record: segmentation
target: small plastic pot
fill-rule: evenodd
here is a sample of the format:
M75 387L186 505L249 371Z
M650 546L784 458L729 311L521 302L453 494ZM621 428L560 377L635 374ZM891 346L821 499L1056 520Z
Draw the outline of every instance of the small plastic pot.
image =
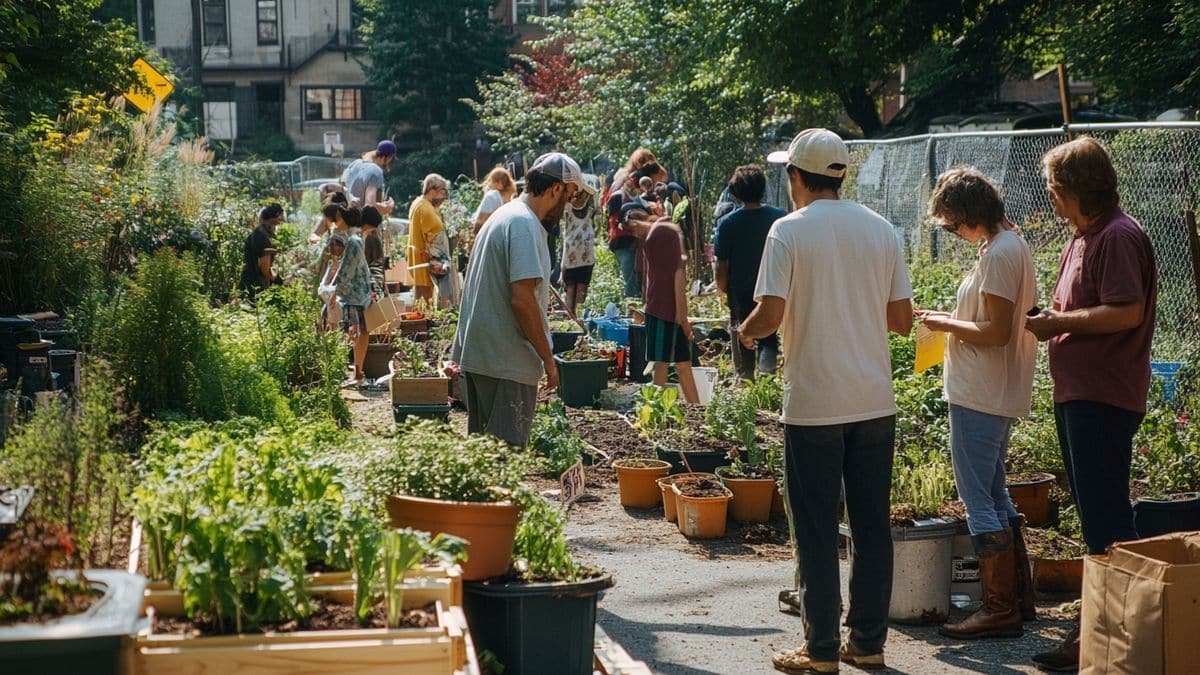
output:
M773 498L777 491L775 480L771 478L734 478L726 475L730 467L721 467L716 472L721 482L732 493L732 500L729 506L729 516L737 522L764 523L769 520Z
M664 509L664 515L667 521L673 523L677 523L677 502L672 487L675 482L679 480L691 478L704 478L716 480L715 474L693 472L687 473L670 475L656 480L661 492Z
M727 488L722 487L725 493L721 496L705 497L696 497L685 494L680 490L680 481L671 485L677 501L677 522L680 532L689 538L704 539L719 538L725 536L728 505L733 496Z
M670 470L670 463L653 459L628 459L615 461L613 465L617 475L621 506L647 509L656 507L662 499L662 493L657 483L658 479L667 476Z
M1055 475L1048 473L1037 473L1035 480L1020 482L1008 482L1007 487L1010 496L1018 512L1025 516L1027 525L1033 527L1042 527L1049 523L1051 512L1049 497L1051 488L1055 485Z

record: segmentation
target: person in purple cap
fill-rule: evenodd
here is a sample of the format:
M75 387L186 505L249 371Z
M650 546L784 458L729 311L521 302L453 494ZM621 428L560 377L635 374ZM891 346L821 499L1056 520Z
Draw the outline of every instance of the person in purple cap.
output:
M391 199L381 200L385 188L384 171L395 157L398 149L391 140L381 140L374 151L369 151L346 167L341 178L342 183L360 208L367 206L374 206L384 218L390 215L394 207L394 203Z

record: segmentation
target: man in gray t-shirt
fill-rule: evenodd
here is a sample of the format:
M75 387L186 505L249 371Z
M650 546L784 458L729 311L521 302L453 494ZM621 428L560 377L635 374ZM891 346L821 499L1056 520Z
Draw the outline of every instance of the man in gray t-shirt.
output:
M552 355L546 318L550 267L547 231L561 220L565 206L578 189L594 193L583 181L579 164L562 153L550 153L537 159L526 175L526 195L497 209L489 218L476 241L463 292L460 315L451 357L461 368L468 414L468 433L487 433L522 448L527 442L536 400L537 386L544 372L548 388L557 387L558 375Z
M384 170L396 156L396 146L391 140L384 140L379 142L376 149L367 153L347 166L341 177L341 183L345 185L348 192L356 201L355 205L361 208L373 205L384 217L389 216L394 206L392 199L382 200L385 185Z

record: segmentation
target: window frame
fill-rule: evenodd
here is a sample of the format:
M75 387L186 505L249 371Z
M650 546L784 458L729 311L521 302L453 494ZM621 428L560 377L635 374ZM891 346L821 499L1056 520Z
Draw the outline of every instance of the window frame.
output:
M371 89L365 86L357 85L302 85L300 89L302 121L306 123L326 123L369 122L376 121L370 114L367 102ZM331 117L314 118L310 116L308 96L310 91L330 91ZM339 104L339 92L357 92L357 99L358 117L339 117L338 113L341 108Z
M201 0L202 43L204 47L228 48L230 44L229 25L229 5L228 0ZM217 25L209 20L209 10L219 5L221 9L222 41L210 40L210 24Z
M279 0L254 0L256 13L256 37L258 46L280 46L281 42L279 32ZM274 39L269 41L264 41L263 34L263 26L271 26L274 30ZM274 14L274 19L263 19L263 13L264 9L270 9ZM264 8L264 4L271 6Z

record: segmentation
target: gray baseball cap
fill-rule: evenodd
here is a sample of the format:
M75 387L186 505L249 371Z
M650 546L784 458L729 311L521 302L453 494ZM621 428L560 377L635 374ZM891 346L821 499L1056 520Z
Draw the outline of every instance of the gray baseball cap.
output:
M595 196L595 189L589 186L583 179L583 173L578 163L565 154L557 152L551 152L538 157L528 171L537 171L567 183L573 183L580 189L591 195Z

